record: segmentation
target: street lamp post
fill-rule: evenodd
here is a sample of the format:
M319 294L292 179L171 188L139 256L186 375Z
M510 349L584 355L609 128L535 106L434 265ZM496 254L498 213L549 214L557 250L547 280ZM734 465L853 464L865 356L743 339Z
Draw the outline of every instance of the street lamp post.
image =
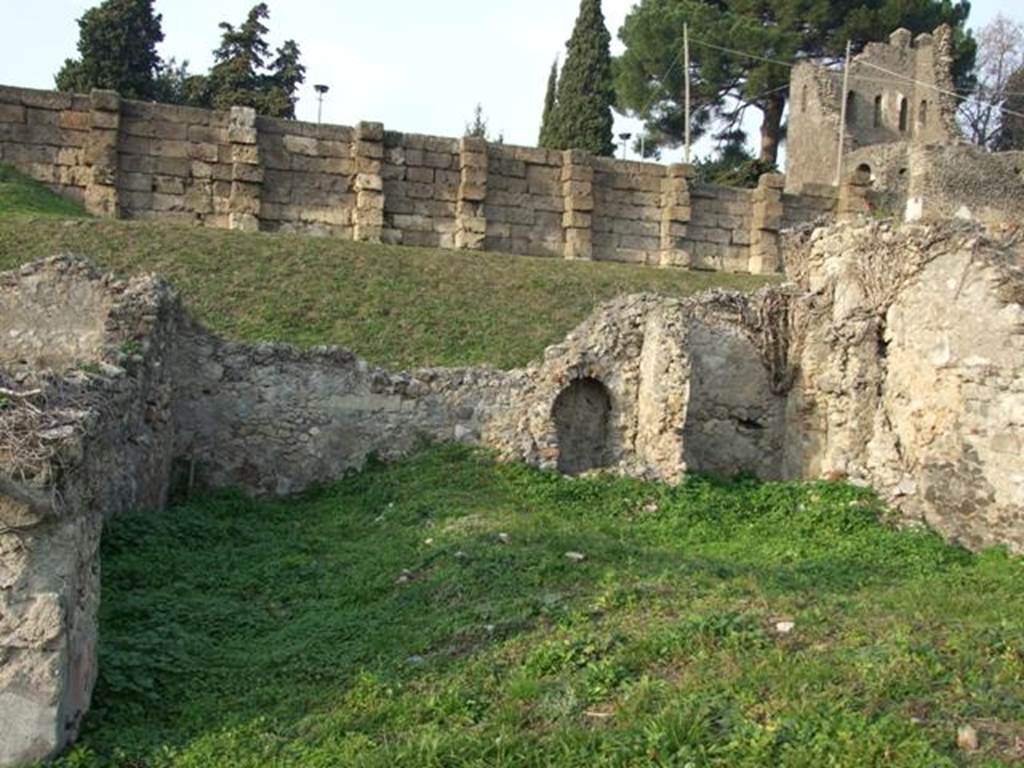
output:
M622 142L623 148L623 160L627 159L628 143L632 136L631 132L624 132L619 134L619 138Z
M322 108L324 96L329 90L329 86L322 84L317 84L313 86L318 96L318 125L322 120Z

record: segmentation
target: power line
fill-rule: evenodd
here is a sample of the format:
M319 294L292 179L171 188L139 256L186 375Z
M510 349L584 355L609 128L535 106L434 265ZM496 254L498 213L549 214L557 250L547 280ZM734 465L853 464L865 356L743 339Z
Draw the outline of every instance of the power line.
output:
M868 67L905 81L927 88L934 90L943 95L951 96L955 99L961 101L966 101L973 98L983 103L987 103L1000 108L1003 113L1019 117L1024 118L1024 113L1009 110L995 101L973 97L966 97L953 91L945 89L933 84L920 81L914 78L911 78L867 61L860 61L859 63Z
M861 59L856 59L853 63L862 64L902 80L932 89L961 101L974 100L989 104L1000 109L1005 114L1024 118L1024 113L1009 110L995 100L981 98L975 95L965 96L901 74ZM691 42L723 52L732 54L767 63L775 64L789 68L793 68L797 64L721 46L697 39L691 38ZM850 74L858 80L861 76Z

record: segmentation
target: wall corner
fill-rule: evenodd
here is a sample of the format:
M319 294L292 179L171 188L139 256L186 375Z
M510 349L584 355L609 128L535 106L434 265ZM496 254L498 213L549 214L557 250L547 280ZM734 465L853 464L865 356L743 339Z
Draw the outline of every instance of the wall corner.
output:
M90 94L90 127L85 150L85 161L89 170L84 196L84 203L87 211L94 215L111 218L118 218L120 214L118 194L119 150L121 115L121 97L116 91L93 89Z
M264 172L260 162L255 109L235 106L230 109L228 136L231 147L232 172L229 219L229 228L233 230L259 231Z
M459 162L460 182L458 190L456 214L455 248L466 250L484 250L487 224L485 205L487 193L488 165L488 144L484 139L476 137L462 137L459 146Z
M564 258L569 259L593 260L593 234L592 222L594 206L593 184L594 174L592 155L582 150L567 150L562 153L562 168L561 173L563 204L563 225Z
M666 167L666 174L662 182L660 237L660 254L659 265L663 267L691 267L693 257L686 247L686 238L692 214L690 191L690 180L695 176L695 170L691 164L674 164Z
M781 239L779 233L782 227L784 212L782 194L787 178L780 174L771 173L761 175L753 195L753 208L749 265L749 271L753 274L770 274L782 271Z
M382 176L384 152L384 125L378 122L361 122L357 125L353 153L355 172L354 189L356 196L356 203L353 222L354 226L353 239L359 241L377 243L382 241L384 218L384 197Z

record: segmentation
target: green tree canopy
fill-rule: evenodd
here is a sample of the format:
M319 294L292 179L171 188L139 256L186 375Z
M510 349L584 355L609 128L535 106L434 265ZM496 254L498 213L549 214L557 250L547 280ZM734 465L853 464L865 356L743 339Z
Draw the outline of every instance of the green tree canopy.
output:
M204 82L192 84L192 101L218 109L228 109L233 106L249 106L261 113L277 117L294 118L298 88L305 79L305 68L301 63L300 46L293 40L289 40L276 50L274 59L270 62L271 50L265 38L269 31L264 23L269 17L268 4L260 2L250 10L245 21L238 28L227 22L221 22L222 37L220 45L214 52L214 64Z
M788 97L789 67L776 61L790 63L807 59L837 60L843 56L848 39L858 53L869 40L886 40L890 32L903 26L915 33L928 32L946 22L956 29L957 60L955 73L962 87L968 81L975 50L974 40L963 27L971 8L967 0L639 0L618 34L627 49L615 62L617 96L620 109L644 120L648 132L662 146L680 146L684 133L684 75L681 57L684 24L688 24L691 37L692 128L694 139L713 128L727 136L739 129L746 111L753 107L762 113L760 161L774 165L784 133L783 116ZM721 49L725 48L744 53L740 56Z
M560 149L584 149L599 155L611 156L614 152L612 107L614 102L614 91L610 50L611 37L606 27L600 0L582 0L579 12L572 35L567 45L567 56L558 82L555 108L551 124L550 147Z
M552 65L547 84L545 95L541 126L538 142L538 146L548 148L554 148L555 142L553 137L554 123L554 118L557 101L558 67L557 57Z
M153 0L106 0L99 5L89 10L79 19L78 59L67 59L55 78L57 88L62 91L86 92L94 88L114 89L127 98L146 99L157 98L156 79L162 65L156 47L164 38L161 26L161 16L153 12Z

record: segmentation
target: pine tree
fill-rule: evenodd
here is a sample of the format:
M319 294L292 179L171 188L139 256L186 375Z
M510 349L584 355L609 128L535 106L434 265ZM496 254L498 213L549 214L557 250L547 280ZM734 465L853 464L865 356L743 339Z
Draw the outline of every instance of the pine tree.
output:
M557 57L552 65L549 77L545 96L541 127L537 146L548 148L554 148L554 122L556 118L558 71L558 62Z
M248 106L267 116L294 118L298 87L305 80L305 68L301 63L300 49L295 41L289 40L276 50L274 60L267 65L271 52L265 37L269 30L263 22L270 18L267 4L261 2L250 10L245 22L238 28L227 22L221 22L222 37L220 46L214 51L215 63L205 81L193 83L193 90L205 105L218 109L228 109L232 106Z
M786 63L808 59L838 62L849 39L857 53L870 40L886 40L890 32L902 25L915 33L931 32L942 23L953 25L956 54L953 73L959 90L969 91L976 44L965 26L971 4L965 0L639 0L629 13L618 35L627 48L615 65L618 106L646 122L646 129L666 147L679 146L684 132L684 73L679 61L683 45L683 26L688 23L691 39L692 126L694 139L714 124L724 136L740 126L749 107L762 112L760 162L774 165L785 133L783 118L787 102L790 70Z
M98 6L87 11L79 20L78 59L67 59L55 78L57 88L62 91L86 92L94 88L114 89L126 98L149 99L157 96L156 78L162 66L156 47L164 38L161 25L161 16L153 12L153 0L106 0Z
M288 40L277 50L275 59L270 68L270 74L263 78L264 95L258 107L263 114L294 119L298 87L305 81L305 67L301 63L301 53L295 40Z
M270 16L266 3L259 3L251 9L245 22L237 29L228 22L221 22L222 37L221 44L214 52L215 63L209 75L210 106L216 109L228 109L232 106L243 106L258 107L262 96L260 71L264 68L270 50L264 36L270 31L262 22Z
M581 0L580 11L571 37L567 45L568 53L557 86L555 118L551 135L551 143L556 148L586 150L598 155L612 156L614 152L612 107L614 96L610 49L611 37L605 25L600 0Z

